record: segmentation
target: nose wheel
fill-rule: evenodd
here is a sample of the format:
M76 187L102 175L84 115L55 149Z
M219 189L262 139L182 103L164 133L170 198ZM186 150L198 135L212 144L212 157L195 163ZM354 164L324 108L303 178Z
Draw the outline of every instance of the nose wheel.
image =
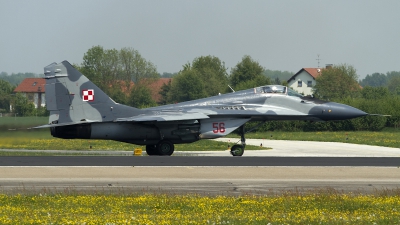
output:
M240 145L234 145L231 147L231 151L230 152L232 156L242 156L244 152L244 146Z
M243 124L240 128L241 141L241 145L233 145L230 152L232 156L242 156L244 152L245 146L246 146L244 134L245 134L244 130L244 126Z

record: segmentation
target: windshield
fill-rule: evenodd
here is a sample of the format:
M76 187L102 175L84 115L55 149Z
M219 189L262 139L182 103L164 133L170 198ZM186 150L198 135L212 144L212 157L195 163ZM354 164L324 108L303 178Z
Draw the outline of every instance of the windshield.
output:
M288 89L284 86L276 85L268 85L270 86L265 86L260 88L260 92L263 93L279 93L286 94L286 89Z
M301 97L305 97L294 90L285 86L279 85L266 85L268 86L264 86L255 88L255 93L262 93L281 94L286 94L290 96Z

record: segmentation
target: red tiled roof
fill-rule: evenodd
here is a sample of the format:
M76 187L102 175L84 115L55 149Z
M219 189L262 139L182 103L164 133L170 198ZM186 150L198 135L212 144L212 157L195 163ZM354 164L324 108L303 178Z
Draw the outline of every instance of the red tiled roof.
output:
M44 93L45 91L45 86L46 82L44 78L26 78L15 88L14 92L33 93L37 93L39 92ZM161 97L159 93L163 84L168 84L168 82L173 79L171 78L160 78L155 81L148 84L148 86L151 92L152 97L156 102L160 101ZM134 84L131 80L129 87L126 86L126 82L124 81L116 81L117 85L121 86L122 91L127 94L129 94L134 85Z
M121 90L124 94L129 95L132 90L133 86L134 86L134 82L132 81L131 80L129 86L126 85L126 81L122 80L118 80L114 82L119 86L117 87L121 87ZM110 84L109 86L110 88L114 85Z
M157 102L159 102L161 99L161 95L159 93L161 90L161 86L162 88L163 84L168 84L170 80L171 82L172 80L172 78L160 78L152 82L147 85L151 92L152 98L154 100Z
M171 79L172 81L172 78L160 78L153 81L148 82L148 79L146 78L142 80L141 83L148 87L151 92L151 98L157 102L158 102L161 100L161 96L159 93L163 84L168 84ZM126 82L124 81L117 81L117 84L121 86L122 90L122 92L128 95L129 95L131 91L135 84L131 81L128 89L126 86ZM112 86L111 84L110 87Z
M46 82L44 78L26 78L15 88L14 92L31 93L44 93L45 91L45 86Z
M319 76L321 75L321 73L322 69L318 68L302 68L311 75L314 79Z
M289 79L288 78L288 82L293 79L295 79L295 77L303 71L305 71L315 79L317 77L321 75L321 73L322 69L320 68L303 68L300 70Z

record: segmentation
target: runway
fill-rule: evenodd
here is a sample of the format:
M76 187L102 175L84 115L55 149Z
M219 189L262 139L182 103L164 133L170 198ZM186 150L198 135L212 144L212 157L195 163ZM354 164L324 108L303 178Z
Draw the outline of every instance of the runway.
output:
M139 166L162 166L166 167L183 166L214 167L223 167L227 166L246 167L271 166L283 166L281 167L294 166L321 167L326 166L357 166L380 167L400 167L400 158L396 157L244 157L222 156L145 156L17 156L15 157L9 156L7 157L0 157L0 166L21 166L25 167L40 166L126 166L134 167Z
M172 156L132 156L132 152L127 156L70 156L0 157L0 193L106 193L124 194L137 193L154 193L183 194L192 193L210 195L239 195L248 194L263 195L278 194L284 192L300 192L335 191L347 193L373 193L381 191L400 193L400 160L398 148L388 148L340 143L336 144L312 142L302 142L278 141L268 143L274 148L270 150L262 150L246 151L244 157L235 157L229 156L229 151L177 152ZM252 140L256 143L261 140Z
M244 157L180 156L175 157L161 156L51 156L40 157L0 157L0 192L13 194L22 193L102 193L110 194L151 193L185 194L192 193L210 195L241 195L245 194L260 195L278 194L284 192L292 192L335 191L349 193L373 193L379 191L400 191L400 158L354 157Z

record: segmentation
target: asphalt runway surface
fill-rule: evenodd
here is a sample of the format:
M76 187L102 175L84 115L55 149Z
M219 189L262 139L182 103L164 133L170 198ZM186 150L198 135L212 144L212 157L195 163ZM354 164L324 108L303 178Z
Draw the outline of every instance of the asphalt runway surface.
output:
M255 157L170 156L43 156L45 157L0 157L0 192L12 194L22 193L26 194L35 193L74 193L83 194L92 193L112 194L149 193L186 194L190 193L209 195L267 195L291 192L298 193L306 193L320 191L347 193L357 193L400 192L400 158L394 157L379 158L375 157Z
M172 156L132 156L132 152L112 152L121 156L66 156L0 157L0 193L101 193L110 194L151 193L184 194L191 193L209 195L266 195L292 192L297 193L322 191L346 193L400 193L400 149L339 143L298 142L291 141L265 141L264 146L270 145L271 150L265 150L245 151L244 157L235 157L229 156L229 151L187 152L177 152ZM261 140L247 140L259 144Z
M15 156L7 156L5 157L0 157L0 166L22 166L26 167L35 166L120 166L163 166L167 167L182 166L216 167L235 166L253 167L262 166L306 166L310 167L333 166L359 166L382 167L400 167L400 157L239 157L227 156L229 157L219 156L214 157L212 156Z

